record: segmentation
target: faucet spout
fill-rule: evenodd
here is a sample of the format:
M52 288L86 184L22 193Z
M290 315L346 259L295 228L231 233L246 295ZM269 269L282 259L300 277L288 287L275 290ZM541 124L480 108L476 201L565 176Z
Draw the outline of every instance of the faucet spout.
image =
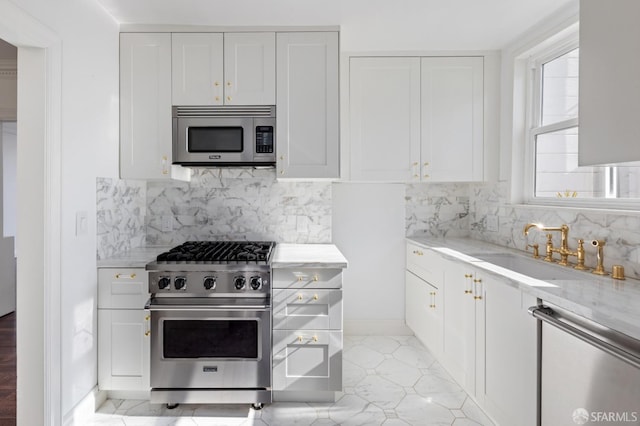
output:
M523 231L524 236L527 236L529 232L530 229L534 227L541 229L543 228L543 225L538 223L529 223L525 225Z

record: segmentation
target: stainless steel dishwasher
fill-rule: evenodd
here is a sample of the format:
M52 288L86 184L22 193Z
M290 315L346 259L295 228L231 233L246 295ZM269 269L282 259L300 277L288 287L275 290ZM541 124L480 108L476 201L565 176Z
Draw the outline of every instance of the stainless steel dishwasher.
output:
M539 424L543 426L582 425L640 425L640 341L605 327L587 319L550 305L529 307L529 312L540 321L539 369Z

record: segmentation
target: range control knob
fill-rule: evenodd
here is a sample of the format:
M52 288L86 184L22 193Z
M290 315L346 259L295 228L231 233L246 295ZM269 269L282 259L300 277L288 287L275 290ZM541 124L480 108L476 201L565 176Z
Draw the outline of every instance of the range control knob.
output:
M162 290L168 288L170 284L170 278L168 277L160 277L158 281L158 288Z
M241 290L244 289L246 282L246 280L244 276L236 276L234 279L234 285L237 290Z
M174 281L174 286L176 290L180 290L185 289L186 285L186 277L176 277Z
M252 276L250 280L250 286L253 290L257 290L261 288L262 286L262 278L259 276Z
M214 277L205 277L203 283L205 289L208 290L215 289L216 285L216 278Z

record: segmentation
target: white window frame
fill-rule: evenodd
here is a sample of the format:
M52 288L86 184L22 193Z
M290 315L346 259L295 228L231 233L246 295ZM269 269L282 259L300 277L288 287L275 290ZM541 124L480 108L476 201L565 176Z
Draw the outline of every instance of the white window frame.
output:
M640 199L598 198L569 198L535 197L535 141L537 135L568 129L574 127L579 127L579 111L578 117L546 125L541 125L542 65L579 47L578 31L552 44L538 50L527 59L527 86L525 100L526 104L525 109L526 116L525 123L524 141L520 141L524 146L523 189L523 200L524 204L532 205L626 210L640 210Z

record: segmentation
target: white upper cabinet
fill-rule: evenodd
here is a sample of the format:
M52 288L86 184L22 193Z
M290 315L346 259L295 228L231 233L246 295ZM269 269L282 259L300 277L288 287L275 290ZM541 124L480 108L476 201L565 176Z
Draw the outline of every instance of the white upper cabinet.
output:
M370 181L394 181L405 182L419 179L420 143L420 62L418 58L352 58L350 62L350 137L351 179Z
M279 178L339 178L339 133L338 32L296 32L296 33L277 33L277 123L276 127L277 145L277 169Z
M579 165L584 166L636 161L640 160L640 149L638 149L638 135L640 135L640 105L637 100L640 96L640 81L637 76L640 62L640 2L633 0L604 1L600 0L580 0L580 64L579 99Z
M169 178L171 173L172 134L171 113L171 34L153 33L122 33L120 38L120 178L139 179Z
M349 92L350 175L352 180L404 182L424 182L483 181L484 160L483 143L484 122L483 57L362 57L351 58Z
M275 33L224 33L224 64L225 86L225 103L233 105L275 105Z
M452 182L457 181L483 181L483 57L439 57L439 58L421 58L421 176L424 181Z
M172 105L275 105L275 32L260 33L172 33Z

